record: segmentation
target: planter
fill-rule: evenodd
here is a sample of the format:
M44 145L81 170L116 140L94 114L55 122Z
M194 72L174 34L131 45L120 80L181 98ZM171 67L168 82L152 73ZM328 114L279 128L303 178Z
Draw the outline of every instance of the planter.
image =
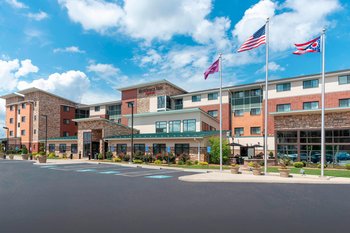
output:
M36 159L38 159L39 163L46 163L47 159L47 156L40 156Z
M239 168L241 167L237 166L233 166L235 167L231 167L231 173L234 174L239 174Z
M286 178L290 177L290 171L292 170L288 169L279 169L280 175L280 177L285 177Z
M28 160L29 159L29 155L27 154L22 154L21 157L22 155L22 160Z
M253 168L253 175L261 175L261 168Z
M12 154L8 156L10 157L9 158L12 160L14 159L14 155Z

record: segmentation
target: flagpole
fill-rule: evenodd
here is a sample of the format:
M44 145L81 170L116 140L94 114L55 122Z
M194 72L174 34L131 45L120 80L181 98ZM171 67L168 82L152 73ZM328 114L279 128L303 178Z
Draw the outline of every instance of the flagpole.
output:
M322 104L321 102L322 107L321 114L321 177L325 176L324 175L324 171L325 153L325 31L327 30L323 29L322 34L322 87L321 94L322 92L321 98Z
M269 50L269 18L267 18L266 25L266 68L265 87L265 109L264 114L265 112L264 121L264 166L264 170L265 176L267 173L267 159L268 153L267 155L268 145L267 141L268 137L268 74Z
M222 148L222 55L220 52L219 59L219 64L220 86L220 172L224 171L223 170L223 165Z

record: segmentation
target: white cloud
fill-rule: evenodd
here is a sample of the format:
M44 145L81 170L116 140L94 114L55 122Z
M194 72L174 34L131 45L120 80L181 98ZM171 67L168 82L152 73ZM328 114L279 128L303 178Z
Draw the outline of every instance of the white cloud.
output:
M36 87L46 91L51 92L69 99L79 102L81 101L82 94L88 89L90 85L90 81L84 72L71 70L64 73L56 73L52 74L46 79L43 78L34 80L31 82L22 81L18 82L17 88L20 90L26 89L32 87Z
M76 46L69 46L71 47L61 48L57 48L52 51L55 53L63 52L72 53L85 53L85 51L84 50L80 50L80 48Z
M34 73L38 71L38 67L32 65L31 60L27 59L20 62L17 58L13 60L0 60L0 84L1 82L0 90L10 91L15 89L19 80L19 78L25 76L30 73L34 72Z
M151 49L147 51L145 56L142 56L140 60L141 60L141 66L143 66L147 64L150 64L155 65L159 63L162 59L161 55L155 50L153 49Z
M28 6L27 6L23 3L17 0L6 0L6 2L12 6L12 7L20 9L28 8Z
M279 5L271 0L262 0L245 11L243 18L236 24L232 34L238 38L239 43L241 43L254 33L255 31L265 23L267 17L270 17L270 48L274 51L284 51L292 47L294 43L304 42L311 39L317 35L319 35L323 27L327 27L331 22L327 20L327 16L342 8L338 0L327 0L323 1L315 0L308 0L307 5L313 7L305 7L305 0L287 0Z
M48 14L45 12L41 11L37 13L28 13L27 16L28 18L38 21L40 21L44 19L48 18Z
M125 75L121 74L121 73L120 69L116 67L111 64L100 64L102 63L94 64L95 63L91 64L87 67L87 71L90 72L94 73L98 76L96 77L103 80L111 84L118 84L121 82L126 82L128 81L128 77Z
M273 72L280 71L284 71L285 69L285 68L275 62L269 62L269 67L268 65L269 71ZM255 73L264 73L266 69L266 65L265 65L260 69Z

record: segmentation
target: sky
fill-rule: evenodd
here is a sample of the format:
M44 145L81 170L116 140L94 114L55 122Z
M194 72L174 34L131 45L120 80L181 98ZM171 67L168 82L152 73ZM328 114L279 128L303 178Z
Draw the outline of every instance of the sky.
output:
M350 60L347 55L350 50L350 24L349 0L183 0L49 0L43 1L21 0L0 0L0 95L6 94L31 87L37 87L81 103L93 103L116 100L120 98L117 88L155 80L166 79L189 91L219 87L219 75L214 73L204 82L203 73L218 57L221 52L223 59L222 68L224 86L256 82L265 79L265 46L248 52L236 53L240 45L270 18L270 37L269 79L277 79L309 74L319 73L321 69L321 54L293 55L294 43L302 43L319 36L323 28L326 28L326 72L350 68ZM0 99L0 126L4 126L5 102Z

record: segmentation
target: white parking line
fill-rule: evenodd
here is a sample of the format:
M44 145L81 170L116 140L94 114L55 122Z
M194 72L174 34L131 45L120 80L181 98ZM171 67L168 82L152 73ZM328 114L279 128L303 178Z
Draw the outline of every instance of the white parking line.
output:
M92 168L96 169L99 168L104 169L104 168L108 169L113 166L104 167L106 166L96 165L87 165L83 166L75 166L70 167L66 166L67 167L62 167L56 166L55 168L51 168L55 170L60 170L67 171L81 169L88 169Z
M162 170L149 170L145 171L131 172L126 173L114 174L117 175L129 177L135 177L144 176L160 174L162 174L177 173L181 171L179 171L171 170L173 171L167 170L168 171Z

